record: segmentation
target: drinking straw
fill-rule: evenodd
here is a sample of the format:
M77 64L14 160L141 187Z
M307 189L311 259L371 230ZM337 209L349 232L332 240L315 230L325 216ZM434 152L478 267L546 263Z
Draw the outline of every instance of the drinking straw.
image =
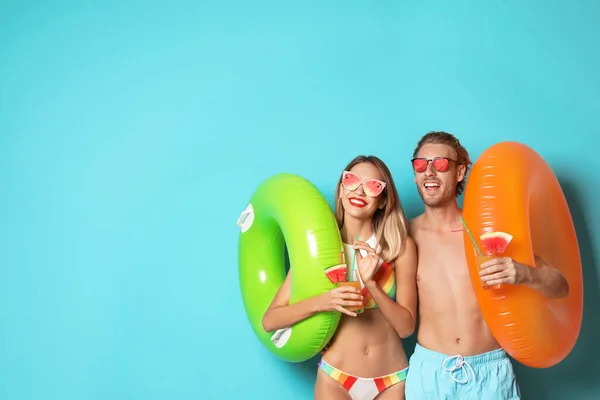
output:
M466 230L470 237L473 244L479 255L480 256L482 256L482 253L476 243L470 231L462 217L461 215L461 218L460 218Z
M354 272L356 260L356 254L357 250L355 248L354 251L353 262L351 268L351 272L349 281L353 281L354 277ZM355 241L358 241L358 235L356 235L356 237Z

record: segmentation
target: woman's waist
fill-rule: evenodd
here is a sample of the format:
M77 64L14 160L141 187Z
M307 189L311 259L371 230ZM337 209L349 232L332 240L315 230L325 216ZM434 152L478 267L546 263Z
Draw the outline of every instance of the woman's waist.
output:
M359 351L362 349L347 349L339 348L331 348L323 354L322 359L328 364L344 373L358 377L369 378L381 377L401 371L408 367L408 361L403 349L388 350L387 352L373 352L367 353Z
M401 339L396 335L376 335L364 337L359 335L347 334L334 338L329 347L324 353L323 359L334 367L352 375L366 377L373 377L385 375L404 369L409 365Z

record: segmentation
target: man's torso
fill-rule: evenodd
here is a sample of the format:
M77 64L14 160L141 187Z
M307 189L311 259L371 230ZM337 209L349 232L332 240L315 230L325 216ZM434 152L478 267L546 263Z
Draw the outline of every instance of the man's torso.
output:
M464 253L462 230L443 232L428 230L422 223L421 218L411 221L412 234L417 245L418 255L417 281L419 300L419 313L418 340L421 345L432 350L447 354L460 354L464 356L483 353L500 347L489 330L482 316L472 288Z

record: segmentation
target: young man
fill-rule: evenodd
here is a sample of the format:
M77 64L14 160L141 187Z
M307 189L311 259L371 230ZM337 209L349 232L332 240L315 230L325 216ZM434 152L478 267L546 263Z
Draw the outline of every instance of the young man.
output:
M418 142L412 160L416 186L424 205L424 213L411 220L411 234L417 244L418 256L417 282L419 306L418 310L419 320L416 349L410 360L410 367L406 383L406 400L441 399L493 399L504 400L521 398L510 359L494 338L484 320L471 285L464 253L461 214L456 198L464 191L466 175L471 164L468 153L455 136L445 132L429 132ZM489 284L525 284L550 297L562 297L568 294L568 283L560 273L536 256L536 268L521 264L507 257L487 262L481 272L481 279Z

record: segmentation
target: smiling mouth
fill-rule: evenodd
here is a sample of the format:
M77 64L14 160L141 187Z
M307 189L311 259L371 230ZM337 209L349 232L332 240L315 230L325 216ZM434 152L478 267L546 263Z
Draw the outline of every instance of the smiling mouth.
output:
M349 202L352 206L361 208L366 206L367 204L367 202L359 198L353 197L351 198L349 198Z
M424 186L425 190L429 192L435 191L440 188L441 185L439 183L435 182L425 182L423 186Z

